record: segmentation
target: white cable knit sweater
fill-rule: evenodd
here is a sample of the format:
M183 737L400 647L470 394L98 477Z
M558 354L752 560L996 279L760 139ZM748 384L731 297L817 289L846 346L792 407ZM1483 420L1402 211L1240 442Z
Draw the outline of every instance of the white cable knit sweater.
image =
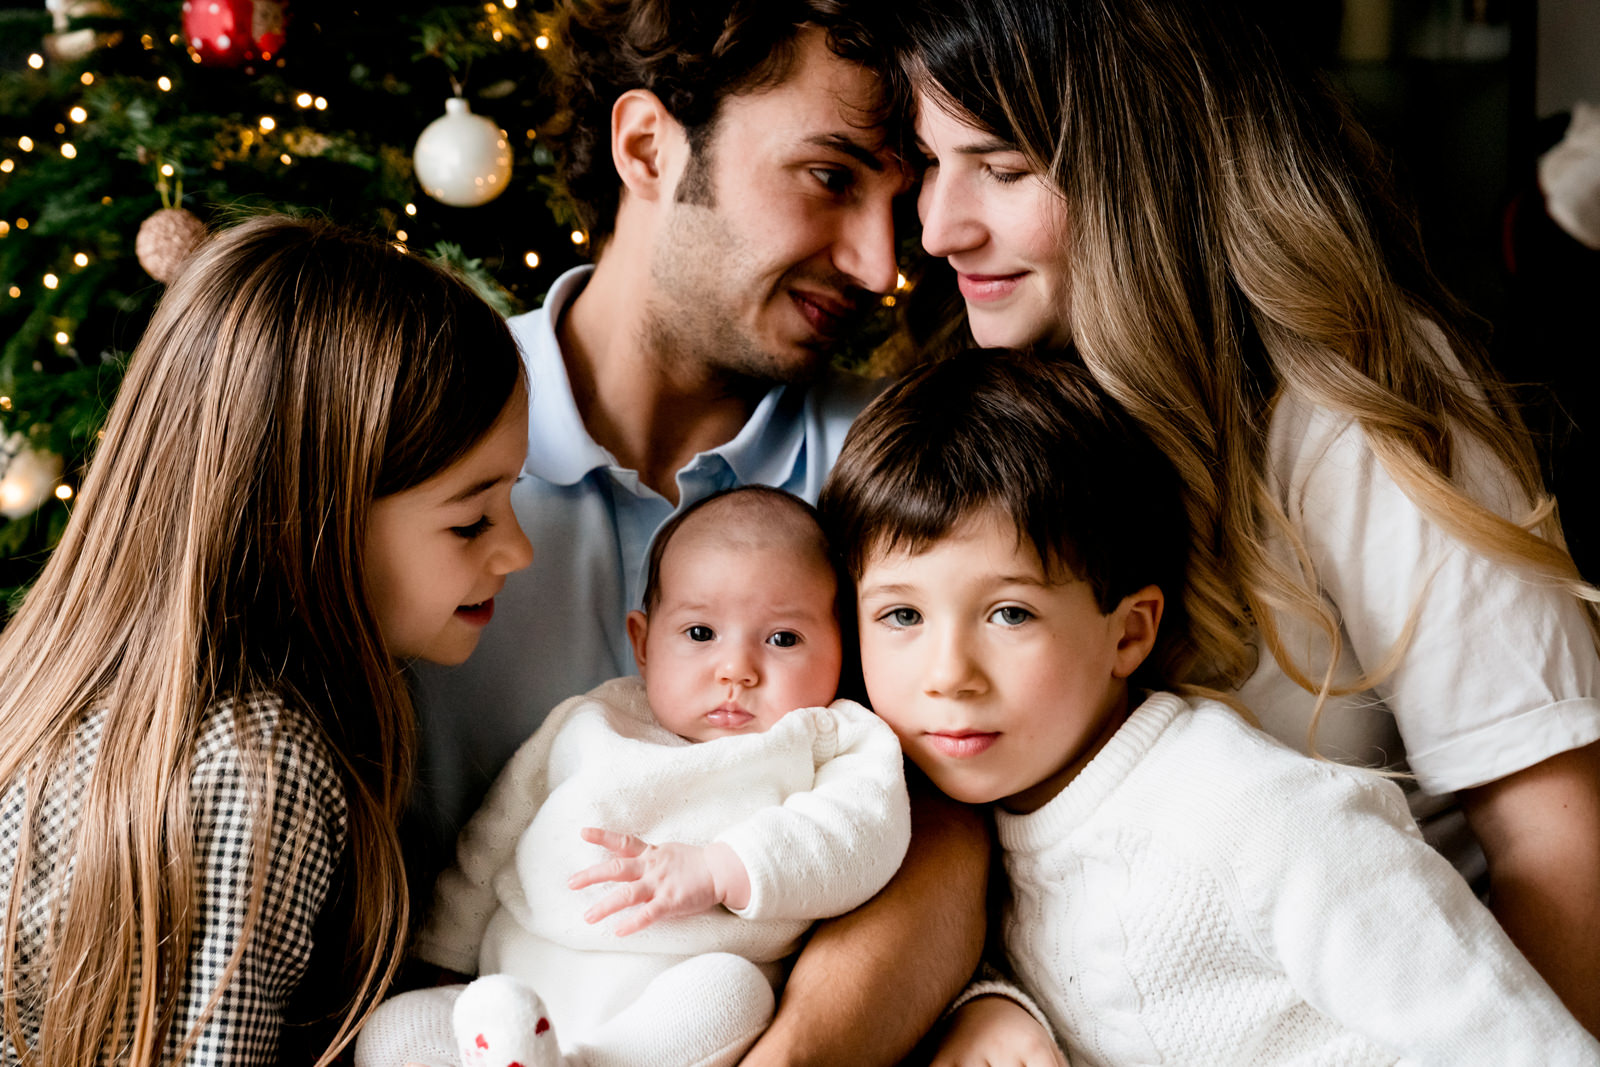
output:
M1223 705L1160 693L1149 698L1075 780L1041 810L1021 816L995 811L1013 896L1005 918L1005 944L1018 979L1043 1008L1075 1067L1136 1064L1299 1065L1435 1064L1440 1065L1600 1065L1600 1045L1578 1025L1449 864L1422 841L1398 787L1374 775L1301 757L1245 724Z

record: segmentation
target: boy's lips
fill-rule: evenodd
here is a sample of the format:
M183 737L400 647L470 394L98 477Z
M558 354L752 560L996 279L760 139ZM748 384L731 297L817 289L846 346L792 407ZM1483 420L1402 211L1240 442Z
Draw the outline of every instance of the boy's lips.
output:
M957 731L942 731L924 733L931 746L943 755L959 759L975 757L986 751L1001 735L997 732Z

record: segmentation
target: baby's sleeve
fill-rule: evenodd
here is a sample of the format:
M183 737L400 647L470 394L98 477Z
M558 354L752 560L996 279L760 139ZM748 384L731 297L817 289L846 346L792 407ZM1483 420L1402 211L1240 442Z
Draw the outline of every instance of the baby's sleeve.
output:
M781 805L763 810L717 836L734 850L748 872L751 888L750 904L736 913L747 918L816 920L849 912L869 899L893 877L906 853L910 838L910 808L899 741L887 725L856 702L840 700L826 708L807 709L790 714L810 716L814 731L815 774L813 788L789 795Z

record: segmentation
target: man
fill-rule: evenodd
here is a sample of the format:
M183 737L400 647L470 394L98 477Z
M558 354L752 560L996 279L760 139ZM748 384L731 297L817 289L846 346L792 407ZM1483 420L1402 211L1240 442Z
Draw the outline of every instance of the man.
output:
M570 121L559 145L568 192L580 207L598 261L557 280L541 310L511 320L527 359L531 389L530 454L513 502L536 551L532 567L510 578L477 654L462 668L424 673L420 696L428 760L418 789L449 830L460 825L495 772L557 702L634 669L624 619L639 602L650 538L675 510L726 486L762 482L814 499L852 417L871 395L870 384L826 371L828 353L861 308L895 285L892 203L909 182L881 123L886 94L872 72L871 29L841 18L836 0L612 0L569 15L556 36L567 52L560 88ZM916 800L912 851L896 880L864 908L819 927L794 968L773 1025L745 1063L892 1063L908 1051L969 975L981 944L987 845L974 816L939 797Z

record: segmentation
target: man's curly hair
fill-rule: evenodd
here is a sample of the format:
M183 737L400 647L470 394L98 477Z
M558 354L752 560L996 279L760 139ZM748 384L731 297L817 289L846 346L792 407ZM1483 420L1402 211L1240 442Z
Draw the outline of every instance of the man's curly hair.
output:
M559 109L548 134L565 194L577 211L596 255L612 233L623 187L611 157L610 133L612 105L624 93L635 88L653 92L685 130L693 157L702 158L724 98L777 85L789 76L795 60L797 38L806 26L824 29L830 50L838 56L895 78L884 28L869 16L869 9L893 5L830 0L560 0L553 69ZM885 91L880 112L863 116L864 126L884 121L902 95L897 91ZM709 199L709 188L684 189L684 199Z

